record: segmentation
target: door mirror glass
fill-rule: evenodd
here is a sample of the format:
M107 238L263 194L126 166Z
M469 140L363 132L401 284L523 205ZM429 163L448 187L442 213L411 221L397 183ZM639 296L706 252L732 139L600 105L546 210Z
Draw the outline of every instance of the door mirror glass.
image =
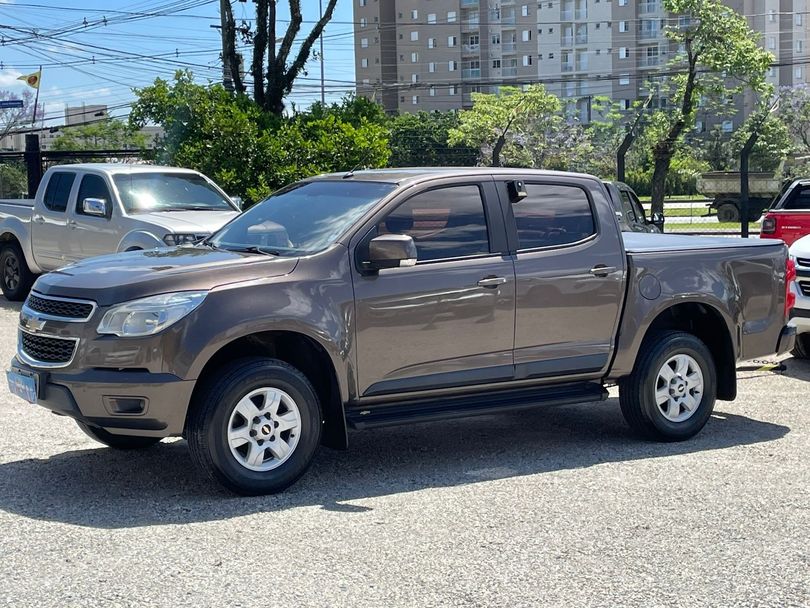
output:
M97 198L84 198L82 202L82 212L86 215L101 217L106 217L107 213L107 202L105 199Z
M417 249L412 237L404 234L385 234L373 238L369 243L369 258L367 264L368 269L377 270L387 268L414 266L417 260Z
M660 232L663 232L664 225L665 219L663 213L652 213L649 223L659 229Z

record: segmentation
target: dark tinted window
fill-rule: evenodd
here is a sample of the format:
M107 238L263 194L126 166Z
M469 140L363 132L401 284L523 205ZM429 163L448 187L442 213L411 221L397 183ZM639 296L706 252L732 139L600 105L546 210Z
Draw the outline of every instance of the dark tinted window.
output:
M83 201L87 198L93 198L104 199L107 203L108 214L111 209L112 201L108 186L102 177L95 175L85 175L81 181L77 198L76 213L80 214L84 214L83 209Z
M627 191L622 190L620 191L622 202L622 206L626 217L628 221L633 222L638 221L638 219L629 194Z
M454 186L432 190L416 195L395 209L380 226L380 233L393 233L410 235L414 239L418 254L417 261L425 261L484 254L489 253L489 243L483 201L478 186Z
M810 186L797 186L787 201L785 202L784 209L799 210L805 210L810 209Z
M584 190L579 187L542 184L526 184L528 196L519 202L512 205L517 227L519 247L523 249L565 245L579 241L595 233L595 225L590 205Z
M45 192L44 201L45 206L50 210L60 212L64 212L67 207L68 200L73 183L75 179L75 174L66 172L54 172L50 178Z

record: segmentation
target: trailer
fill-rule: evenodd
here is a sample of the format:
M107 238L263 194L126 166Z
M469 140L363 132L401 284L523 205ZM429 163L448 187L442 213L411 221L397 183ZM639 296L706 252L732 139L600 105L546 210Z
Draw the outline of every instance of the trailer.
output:
M740 199L741 181L739 172L716 171L702 174L697 179L697 191L713 200L709 207L716 210L719 222L739 222L741 217L741 203ZM772 172L750 172L748 180L749 186L748 221L755 221L759 219L764 209L768 207L775 195L779 193L782 185L781 179Z

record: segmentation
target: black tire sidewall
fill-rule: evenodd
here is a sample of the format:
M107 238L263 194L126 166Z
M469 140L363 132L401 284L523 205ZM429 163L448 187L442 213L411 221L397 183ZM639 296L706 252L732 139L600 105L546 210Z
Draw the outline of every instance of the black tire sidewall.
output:
M661 436L670 440L681 440L690 438L702 429L711 415L716 399L716 370L712 356L707 347L699 340L693 336L681 334L669 338L652 347L656 352L648 359L644 369L640 370L642 375L638 387L641 392L639 398L642 414ZM700 367L703 376L704 388L702 399L695 413L683 422L673 422L667 419L660 410L655 399L655 387L659 371L667 360L678 354L684 354L693 358Z
M19 246L15 243L11 243L3 246L0 252L0 274L0 288L6 298L11 301L20 301L26 297L33 279L33 275L27 267L25 259ZM15 257L17 261L19 270L19 281L16 289L12 290L6 286L4 272L6 259L11 256Z
M211 462L215 469L215 475L227 488L242 494L262 494L280 491L295 482L307 469L320 442L321 418L317 396L309 383L298 375L298 371L271 360L266 360L257 364L250 365L250 369L240 377L230 382L217 383L210 395L219 402L208 406L204 432ZM285 392L296 402L301 418L301 429L298 442L292 455L279 467L263 472L251 471L237 462L230 450L227 435L230 416L238 401L253 390L265 387L275 387Z

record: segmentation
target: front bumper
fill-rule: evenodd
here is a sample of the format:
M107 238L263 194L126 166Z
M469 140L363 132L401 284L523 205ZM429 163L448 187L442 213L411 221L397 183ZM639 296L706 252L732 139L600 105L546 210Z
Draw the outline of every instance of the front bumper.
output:
M85 370L78 373L62 373L34 368L14 357L9 369L28 375L36 375L38 389L37 404L58 414L68 416L91 425L103 428L113 434L162 437L182 434L187 409L195 383L193 380L183 380L171 374L130 371L96 370Z

